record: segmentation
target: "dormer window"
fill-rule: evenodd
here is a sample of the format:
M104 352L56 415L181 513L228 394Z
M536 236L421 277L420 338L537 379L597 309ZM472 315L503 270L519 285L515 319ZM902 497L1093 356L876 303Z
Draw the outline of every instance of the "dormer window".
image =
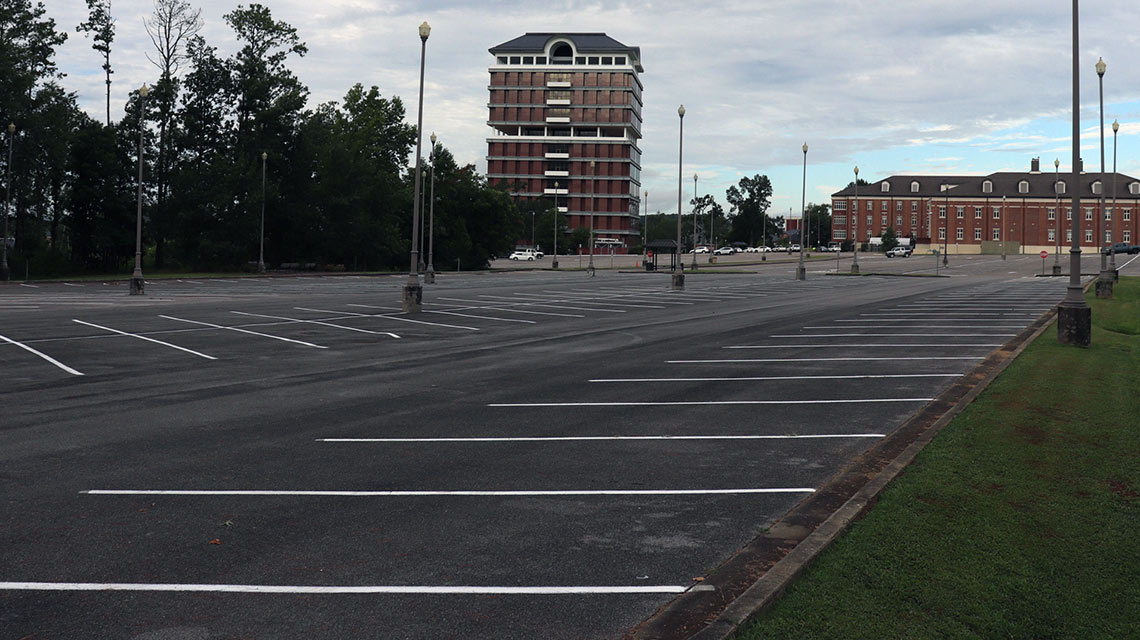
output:
M912 181L910 185L910 192L913 193L918 193L919 191L919 183L916 181Z
M992 181L987 180L982 183L982 193L992 193L993 186Z
M1057 181L1055 184L1055 192L1058 194L1066 194L1066 183L1063 181Z
M1102 183L1099 181L1097 181L1092 184L1092 194L1101 194L1103 189L1102 188Z
M1028 181L1023 180L1018 183L1018 193L1025 194L1029 192L1029 185Z
M1129 193L1132 195L1140 195L1140 182L1134 182L1129 184Z
M884 181L881 185L881 192L886 193L890 191L890 183L886 181Z

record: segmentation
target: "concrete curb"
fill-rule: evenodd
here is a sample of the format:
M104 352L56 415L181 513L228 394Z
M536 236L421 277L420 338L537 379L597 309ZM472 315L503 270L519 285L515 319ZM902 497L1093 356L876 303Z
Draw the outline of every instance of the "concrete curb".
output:
M806 499L705 578L702 591L690 590L666 605L651 618L623 636L628 640L662 640L667 639L716 640L729 639L742 627L769 609L813 560L873 505L882 491L896 478L944 426L965 409L1029 344L1053 325L1058 313L1055 307L990 355L962 378L856 461L832 477L816 494ZM828 497L844 499L828 510ZM891 452L889 460L883 458L884 452ZM876 468L876 459L886 462ZM1082 288L1087 291L1093 280ZM742 581L749 585L741 590Z

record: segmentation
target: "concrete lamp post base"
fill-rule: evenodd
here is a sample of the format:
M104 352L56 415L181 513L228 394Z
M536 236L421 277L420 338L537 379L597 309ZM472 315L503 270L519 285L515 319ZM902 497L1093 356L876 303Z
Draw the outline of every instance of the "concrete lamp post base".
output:
M852 264L850 272L852 274L856 274L856 275L860 273L860 268L858 264Z
M796 279L801 281L806 280L806 268L802 265L798 265L796 272Z
M145 282L143 276L133 276L130 280L130 286L129 295L144 295L145 289Z
M672 273L672 279L671 284L673 290L684 290L684 282L685 278L684 274L680 272Z
M552 259L552 269L558 269L559 267L559 263L556 257Z
M422 285L408 283L403 289L403 303L402 308L405 313L419 313L422 308L422 301L423 289Z
M424 282L427 284L435 284L435 273L433 269L429 267L429 268L426 272Z
M1091 308L1086 306L1080 307L1059 306L1058 311L1058 343L1086 347L1091 344Z
M1052 275L1054 276L1058 276L1062 275L1062 269L1060 265L1056 264L1052 266Z
M1111 272L1106 271L1101 273L1097 280L1095 285L1096 297L1099 299L1111 299L1113 296L1114 283Z

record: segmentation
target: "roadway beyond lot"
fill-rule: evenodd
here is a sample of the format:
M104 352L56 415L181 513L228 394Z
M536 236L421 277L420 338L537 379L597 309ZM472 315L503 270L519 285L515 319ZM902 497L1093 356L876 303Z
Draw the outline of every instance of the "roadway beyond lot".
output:
M408 317L398 310L403 277L335 277L154 281L143 300L126 296L126 283L61 283L0 286L0 364L5 378L0 444L4 508L0 516L0 629L5 637L64 638L381 637L616 638L653 615L833 475L1062 298L1067 278L1034 278L1040 258L952 262L951 278L823 277L813 262L806 282L794 281L789 263L752 274L688 274L685 291L670 292L668 274L572 273L439 274L439 284L425 287L425 313Z

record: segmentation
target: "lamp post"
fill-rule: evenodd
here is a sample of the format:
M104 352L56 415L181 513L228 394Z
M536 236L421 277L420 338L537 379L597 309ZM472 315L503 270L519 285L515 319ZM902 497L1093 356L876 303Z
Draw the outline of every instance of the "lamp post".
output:
M595 275L594 258L594 181L596 162L592 159L589 164L590 170L590 203L589 226L589 259L587 269L588 274L592 277Z
M643 219L642 223L643 241L643 256L648 257L647 252L647 227L648 205L648 192L646 189L643 193Z
M693 249L693 256L692 269L696 270L698 266L696 249L697 243L697 215L696 208L697 174L694 174L694 196L693 219L693 233L692 237ZM710 253L710 263L713 254Z
M801 215L799 228L800 232L799 236L800 242L799 260L796 272L796 279L801 281L806 279L806 272L804 264L804 246L806 243L806 231L807 227L806 222L806 159L808 150L808 146L805 141L802 147L803 155L803 175L802 188Z
M1006 211L1006 195L1002 194L1002 204L999 218L999 222L1001 229L1001 234L1002 260L1007 260L1006 249L1006 227L1004 219Z
M1108 273L1106 252L1101 249L1105 239L1105 201L1103 180L1105 167L1104 138L1103 93L1103 77L1106 70L1106 65L1102 58L1098 58L1095 68L1098 76L1099 104L1100 162L1101 171L1098 226L1096 247L1100 256L1100 272L1096 287L1097 297L1111 298L1112 294L1111 285L1106 283L1111 281L1111 277Z
M685 108L681 104L678 109L679 123L679 143L678 166L678 196L677 219L676 254L676 260L673 266L672 287L675 290L681 290L684 286L684 276L681 261L681 224L682 176L683 150L683 118L685 114Z
M261 153L262 165L262 193L259 250L258 273L265 273L266 269L264 258L265 220L266 192L266 174L267 152Z
M1058 309L1058 343L1087 346L1091 343L1091 309L1084 300L1080 277L1081 272L1080 217L1077 213L1080 209L1080 127L1079 14L1078 8L1079 0L1072 0L1072 183L1074 187L1071 192L1073 216L1070 256L1070 275L1065 297Z
M853 259L851 270L851 274L860 274L860 269L857 258L858 254L857 222L859 213L858 184L859 166L854 166L855 184L855 210L852 219L852 227Z
M16 128L13 122L8 125L8 136L9 140L8 151L8 160L6 166L6 197L4 213L3 232L2 244L0 244L0 274L4 281L8 281L10 277L10 271L7 259L8 239L9 232L8 225L8 221L10 210L12 154L14 133Z
M432 144L432 148L429 155L431 162L431 169L429 198L430 202L429 207L428 254L427 270L425 276L425 282L429 284L435 284L434 255L434 166L436 158L436 135L433 131L429 138ZM532 247L533 245L533 219L532 221Z
M942 263L944 268L948 266L948 235L950 215L949 207L948 194L949 185L944 181L942 185L944 196L944 201L946 220L943 235L943 259ZM1004 252L1004 231L1003 234L1003 259L1005 259Z
M1059 157L1054 161L1055 169L1055 180L1054 184L1055 198L1056 203L1055 208L1055 221L1054 225L1056 246L1055 251L1055 261L1052 270L1053 275L1060 275L1061 271L1061 266L1059 261L1060 247L1060 232L1063 226L1059 195Z
M1119 216L1117 207L1116 188L1117 135L1119 128L1119 123L1115 118L1112 125L1113 135L1113 154L1112 205L1111 209L1113 216L1111 220L1112 229L1111 238L1111 245L1109 255L1110 262L1109 269L1112 278L1114 282L1118 279L1118 273L1115 260L1115 240L1116 236L1115 232L1117 225L1116 221Z
M144 295L144 280L141 268L142 204L142 183L144 150L143 145L143 136L145 117L145 99L150 91L145 83L139 88L139 132L138 165L137 204L136 231L136 247L134 269L130 280L129 295Z
M416 170L414 183L410 270L408 280L403 290L402 308L405 313L420 313L422 306L422 286L419 281L418 270L419 254L417 246L417 242L420 218L422 119L423 109L423 92L426 49L426 42L430 34L430 27L426 21L420 25L418 30L421 41L421 56L417 126L416 157L415 164Z
M557 270L559 266L558 257L557 242L559 229L558 220L559 209L558 208L558 197L559 181L554 181L554 230L552 268Z

